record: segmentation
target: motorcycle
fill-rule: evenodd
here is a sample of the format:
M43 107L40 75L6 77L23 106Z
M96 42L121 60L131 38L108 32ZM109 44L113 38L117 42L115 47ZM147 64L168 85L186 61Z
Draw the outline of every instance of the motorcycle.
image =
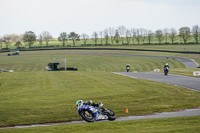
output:
M168 75L169 69L170 68L166 67L165 66L164 71L165 76Z
M116 119L116 115L113 111L102 107L102 108L92 106L86 105L84 105L80 107L79 106L77 110L79 114L82 118L84 120L88 122L92 122L96 121L96 120L95 116L93 112L96 112L97 110L98 116L101 115L102 117L98 119L101 120L107 120L114 121Z

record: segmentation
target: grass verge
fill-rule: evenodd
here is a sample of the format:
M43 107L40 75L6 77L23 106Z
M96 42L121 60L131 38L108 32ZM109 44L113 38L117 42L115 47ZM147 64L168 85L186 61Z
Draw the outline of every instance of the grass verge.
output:
M103 122L88 123L80 124L59 125L58 126L42 127L27 128L21 129L6 129L0 130L0 132L5 133L28 133L26 132L33 133L39 132L46 133L52 132L73 133L103 133L101 132L108 133L123 133L121 132L130 133L134 133L132 132L141 133L170 133L168 132L177 133L198 133L200 130L200 116L194 116L190 117L186 117L168 118L156 119L136 120L125 121Z

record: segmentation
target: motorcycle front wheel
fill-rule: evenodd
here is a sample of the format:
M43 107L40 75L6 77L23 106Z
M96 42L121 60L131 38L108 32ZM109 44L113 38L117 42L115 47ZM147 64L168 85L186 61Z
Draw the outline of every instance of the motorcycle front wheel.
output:
M80 116L86 121L89 122L94 122L95 120L94 116L93 116L92 112L85 111L81 111L83 112L80 112Z
M112 110L107 109L106 112L107 112L106 115L108 116L108 120L112 121L115 120L117 116L116 115Z

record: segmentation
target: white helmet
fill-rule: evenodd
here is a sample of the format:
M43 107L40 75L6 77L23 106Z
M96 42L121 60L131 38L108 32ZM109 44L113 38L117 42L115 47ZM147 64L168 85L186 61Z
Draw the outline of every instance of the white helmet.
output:
M168 65L168 63L165 64Z

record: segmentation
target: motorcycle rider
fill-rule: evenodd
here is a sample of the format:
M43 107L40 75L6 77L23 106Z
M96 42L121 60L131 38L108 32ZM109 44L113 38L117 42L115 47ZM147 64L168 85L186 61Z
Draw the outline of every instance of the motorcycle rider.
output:
M130 65L128 63L126 66L126 70L128 73L130 69Z
M78 100L76 103L78 109L84 106L85 105L93 106L94 108L91 108L91 110L95 117L96 121L99 120L103 119L107 119L107 116L105 115L101 115L103 114L98 113L98 111L99 110L95 109L95 107L102 108L103 106L102 102L101 101L98 105L98 103L94 103L94 102L90 100L91 101L85 101L85 102L82 100Z
M164 70L167 66L169 70L169 66L167 62L164 67Z
M164 67L164 72L166 76L169 71L169 66L167 62Z

